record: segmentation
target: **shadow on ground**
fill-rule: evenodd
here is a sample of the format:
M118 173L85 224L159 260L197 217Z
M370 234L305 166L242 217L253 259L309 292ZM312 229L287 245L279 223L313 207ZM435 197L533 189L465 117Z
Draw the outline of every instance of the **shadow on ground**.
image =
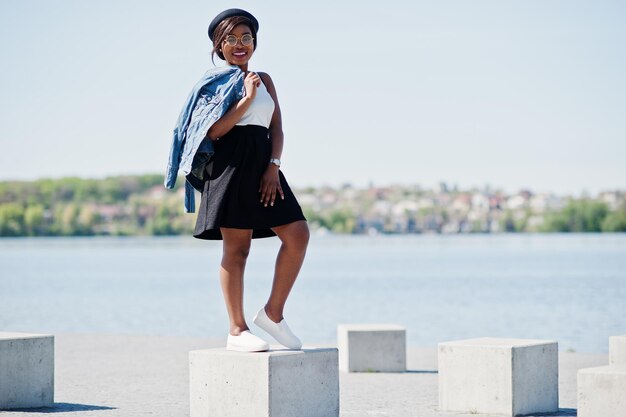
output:
M565 408L560 408L557 413L551 413L533 414L525 415L525 417L562 417L566 416L571 417L576 417L577 415L577 409Z
M26 408L6 410L4 411L17 412L42 413L76 412L83 411L109 410L116 409L116 407L112 407L92 405L83 404L65 403L54 403L54 405L50 407L30 408Z
M406 370L403 372L407 373L411 373L426 374L436 374L439 372L436 370Z

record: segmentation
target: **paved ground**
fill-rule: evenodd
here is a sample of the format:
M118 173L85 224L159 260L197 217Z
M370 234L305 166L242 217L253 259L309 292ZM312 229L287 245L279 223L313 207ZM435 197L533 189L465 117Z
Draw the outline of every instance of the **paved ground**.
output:
M190 350L225 346L225 340L145 336L56 334L55 339L55 407L46 409L0 412L1 417L24 417L52 413L59 417L133 417L137 416L182 417L189 415L188 381L188 354ZM477 414L446 413L437 411L437 364L436 347L427 348L409 348L407 358L408 371L404 373L340 373L340 399L341 417L473 417ZM576 371L581 368L608 364L608 355L559 352L560 411L552 416L576 416Z

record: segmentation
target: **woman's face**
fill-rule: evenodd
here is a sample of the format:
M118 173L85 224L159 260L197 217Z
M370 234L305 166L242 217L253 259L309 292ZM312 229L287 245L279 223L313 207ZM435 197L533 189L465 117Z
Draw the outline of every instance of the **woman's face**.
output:
M242 44L242 37L245 35L252 36L252 33L249 27L245 24L238 24L227 36L233 35L238 38L235 46L230 46L225 39L222 43L222 52L226 61L230 64L239 66L246 65L254 51L254 42L247 46Z

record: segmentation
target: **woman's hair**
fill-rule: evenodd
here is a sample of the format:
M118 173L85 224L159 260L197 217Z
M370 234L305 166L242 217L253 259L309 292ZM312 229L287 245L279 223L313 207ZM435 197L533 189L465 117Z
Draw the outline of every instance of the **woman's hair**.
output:
M211 55L212 63L214 64L214 55L217 54L220 59L225 60L225 58L221 49L221 44L229 33L239 24L244 24L248 26L254 39L253 42L253 50L256 50L257 46L257 35L251 22L247 17L241 16L234 16L222 20L216 27L213 34L213 49Z

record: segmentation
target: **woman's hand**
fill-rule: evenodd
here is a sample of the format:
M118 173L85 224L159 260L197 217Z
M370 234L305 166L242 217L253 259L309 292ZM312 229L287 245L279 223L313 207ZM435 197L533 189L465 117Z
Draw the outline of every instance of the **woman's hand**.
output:
M206 135L210 140L215 141L232 129L245 113L251 104L252 100L255 96L257 87L261 82L258 74L250 72L247 72L244 81L244 87L246 92L246 96L239 100L230 107L228 111L209 128Z
M260 84L261 80L258 74L253 72L247 72L244 81L244 87L246 92L246 96L251 100L255 98L257 88Z
M284 201L284 194L280 184L279 175L279 168L271 162L262 177L259 192L261 193L260 202L267 208L268 203L273 206L278 190L278 192Z

